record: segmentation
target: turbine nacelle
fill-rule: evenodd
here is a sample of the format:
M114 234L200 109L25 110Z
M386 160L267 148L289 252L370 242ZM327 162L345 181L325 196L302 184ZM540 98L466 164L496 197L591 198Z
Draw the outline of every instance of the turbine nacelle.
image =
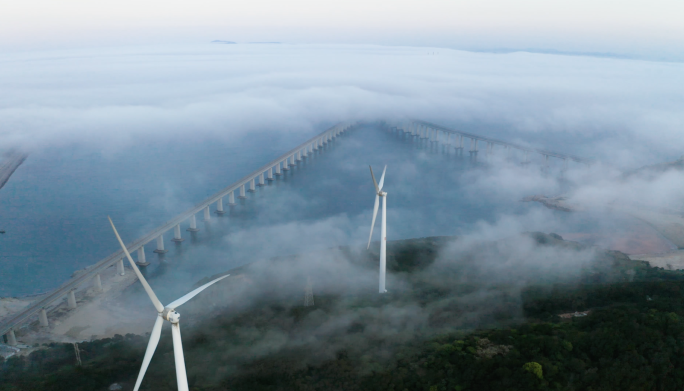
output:
M175 324L179 323L180 319L180 315L179 313L174 310L176 309L165 308L165 310L159 315L164 319L168 321L173 324Z

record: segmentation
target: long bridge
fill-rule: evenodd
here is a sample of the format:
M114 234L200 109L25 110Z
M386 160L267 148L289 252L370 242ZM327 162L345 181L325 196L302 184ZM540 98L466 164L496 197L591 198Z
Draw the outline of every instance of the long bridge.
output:
M572 155L534 148L506 141L478 135L458 130L451 129L425 121L410 119L393 124L384 123L386 128L393 131L400 131L411 136L452 147L457 150L464 151L464 140L470 140L469 151L471 156L476 157L479 152L479 148L478 143L485 144L485 152L487 156L493 155L495 146L500 146L507 150L517 150L523 153L524 157L521 164L529 164L530 153L540 154L544 160L544 168L548 167L550 157L556 158L562 160L565 169L568 161L573 161L579 163L592 164L594 160L579 157Z
M205 221L211 220L211 208L219 215L224 213L224 200L227 196L229 206L235 204L236 192L238 198L246 198L246 193L256 191L256 186L263 186L294 166L345 132L359 126L356 122L337 125L308 140L180 214L144 236L126 245L130 253L137 252L137 265L144 266L149 264L145 259L145 246L156 241L155 253L165 253L164 236L167 232L173 231L172 241L182 242L181 224L188 222L190 232L198 231L196 217L201 212ZM34 320L37 313L40 326L49 327L48 307L66 297L68 307L74 309L77 305L75 292L78 288L87 284L93 284L97 290L102 291L100 275L104 270L115 265L118 274L125 275L123 250L119 250L74 277L55 290L42 297L23 310L0 322L0 335L6 335L9 345L17 344L14 330ZM381 122L385 129L392 131L400 131L411 136L446 145L462 151L464 147L464 139L470 139L470 156L478 156L478 142L486 143L486 152L491 155L496 144L507 149L518 149L526 155L523 163L529 163L529 152L537 153L545 157L545 166L549 157L590 164L589 160L570 155L532 148L500 140L451 129L423 121L415 120L406 120L398 123ZM453 135L455 144L450 143Z
M257 186L264 186L267 181L271 181L298 164L316 151L322 148L343 133L353 128L356 124L349 123L337 125L308 140L199 203L158 227L146 235L126 245L130 253L137 252L137 265L144 266L149 264L145 259L145 246L156 241L155 253L165 253L164 235L173 229L173 241L179 242L183 240L181 233L181 223L190 222L187 231L194 232L199 231L197 227L196 214L203 212L204 221L210 220L212 206L215 206L215 214L224 214L224 198L228 198L228 205L235 205L236 193L238 198L246 198L246 192L255 192ZM6 334L9 346L17 344L14 330L31 321L37 313L41 327L49 327L48 307L66 296L69 308L77 308L75 292L82 285L93 284L97 290L102 290L100 274L106 269L116 265L118 274L125 275L123 250L119 250L88 268L82 273L74 277L55 290L33 303L23 310L0 322L0 336Z

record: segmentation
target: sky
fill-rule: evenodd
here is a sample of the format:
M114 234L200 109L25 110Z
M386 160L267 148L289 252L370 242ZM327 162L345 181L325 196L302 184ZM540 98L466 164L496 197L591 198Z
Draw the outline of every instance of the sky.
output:
M13 1L3 0L0 18L0 47L18 50L37 48L88 46L186 43L206 42L217 39L242 42L271 41L294 43L378 44L385 45L443 47L474 50L523 49L593 52L681 61L684 47L684 26L681 22L684 4L677 0L574 0L482 0L478 1L412 0L325 1L297 0L289 1L265 0L228 2L212 0L184 1L100 1L70 0L63 2L40 0Z

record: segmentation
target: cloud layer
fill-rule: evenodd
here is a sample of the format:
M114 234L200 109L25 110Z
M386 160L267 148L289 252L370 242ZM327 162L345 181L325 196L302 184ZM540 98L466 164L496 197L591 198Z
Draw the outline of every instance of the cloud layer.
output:
M607 160L612 164L632 166L666 156L677 156L684 148L684 141L679 136L684 123L682 86L683 64L522 53L498 54L474 53L440 49L365 46L278 45L207 45L197 46L138 47L8 54L0 58L0 84L5 92L0 99L0 138L5 146L32 148L85 142L100 149L121 148L137 143L172 137L182 140L204 138L229 139L252 132L270 131L302 138L325 125L340 121L415 117L548 148L554 148Z

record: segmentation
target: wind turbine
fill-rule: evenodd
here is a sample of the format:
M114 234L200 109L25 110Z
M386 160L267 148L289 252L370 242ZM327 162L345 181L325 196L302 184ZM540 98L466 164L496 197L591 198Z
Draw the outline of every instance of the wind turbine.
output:
M158 316L152 330L141 368L133 391L138 390L160 339L161 332L163 321L166 320L170 322L172 326L172 333L175 363L178 387L178 391L189 391L188 386L179 324L180 316L174 309L185 303L204 290L213 284L229 276L227 275L218 278L194 290L174 301L166 306L163 306L133 261L126 247L120 237L112 221L108 216L109 221L120 244L136 275L150 298L158 313Z
M379 184L377 183L373 173L372 167L369 166L376 193L371 229L367 249L369 249L372 237L375 222L377 215L379 203L379 199L382 198L382 214L380 250L379 275L379 293L386 293L385 285L386 267L386 200L387 192L383 192L382 189L384 182L386 167L384 169Z

